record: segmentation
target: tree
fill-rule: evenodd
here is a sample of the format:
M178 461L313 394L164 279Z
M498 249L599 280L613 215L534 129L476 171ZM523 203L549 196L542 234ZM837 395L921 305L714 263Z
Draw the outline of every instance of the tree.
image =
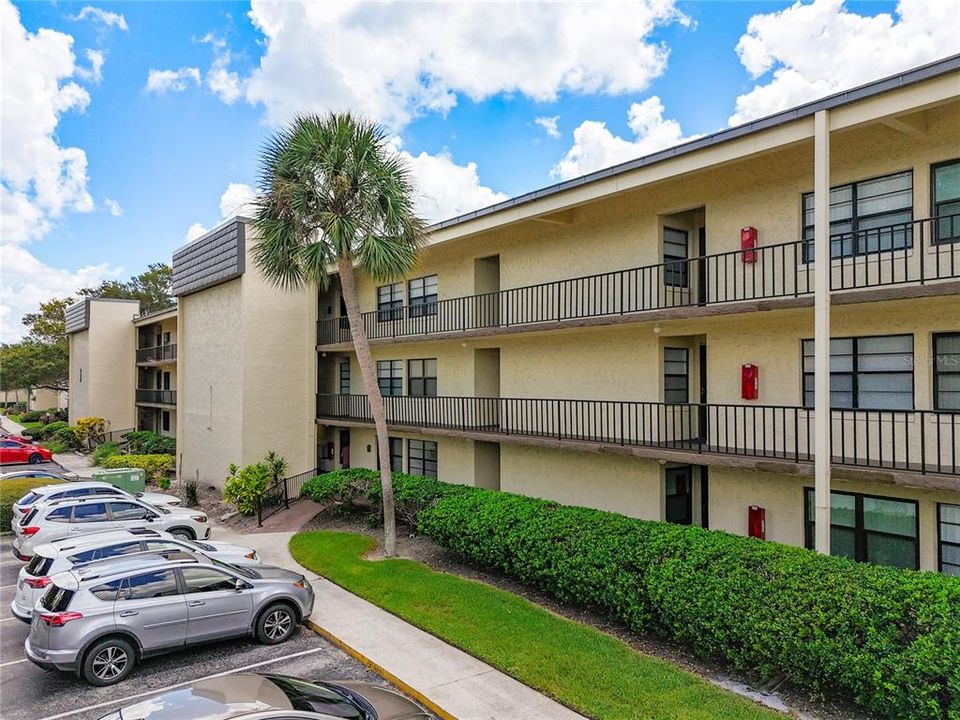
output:
M136 299L140 302L142 312L150 312L171 306L174 302L172 295L172 267L163 263L155 263L149 265L147 270L127 281L107 280L94 288L86 288L79 291L80 296L107 298Z
M386 556L395 555L396 532L394 503L386 417L373 359L360 314L354 267L381 282L404 276L415 264L425 237L425 225L413 210L415 193L408 166L389 147L385 131L373 122L355 118L348 114L300 115L268 141L261 154L261 176L255 204L254 223L261 237L253 249L254 260L263 275L280 287L297 290L315 283L324 288L330 283L330 265L336 264L352 337L376 430L382 489Z
M7 390L25 389L30 390L37 387L47 387L53 389L64 389L66 385L66 362L63 349L58 344L48 344L27 340L14 344L4 344L0 350L0 389Z
M28 329L28 337L21 343L5 347L4 352L7 356L20 357L29 357L33 365L29 373L30 385L23 385L19 387L45 387L58 390L66 390L68 383L68 344L65 328L65 310L75 301L71 298L56 298L40 303L39 312L26 314L21 320ZM12 348L19 348L16 352Z

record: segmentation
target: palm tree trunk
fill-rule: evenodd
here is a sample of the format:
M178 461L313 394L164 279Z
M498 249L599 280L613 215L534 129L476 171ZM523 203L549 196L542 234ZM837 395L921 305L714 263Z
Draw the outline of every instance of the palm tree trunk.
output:
M344 256L339 256L338 263L341 287L349 321L352 339L375 425L382 489L384 532L384 553L388 557L395 555L396 535L395 507L390 462L388 432L383 399L379 389L375 364L371 354L360 312L352 260Z

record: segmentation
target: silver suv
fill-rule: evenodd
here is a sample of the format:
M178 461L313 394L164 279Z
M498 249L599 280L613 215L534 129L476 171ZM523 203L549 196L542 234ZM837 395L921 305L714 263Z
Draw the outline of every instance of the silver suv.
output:
M48 590L35 607L30 632L24 646L28 658L41 668L75 672L92 685L105 686L123 681L142 658L195 644L251 635L264 645L282 643L294 634L297 624L312 613L314 592L302 574L275 567L241 568L189 553L178 551L158 554L142 554L95 563L55 575Z

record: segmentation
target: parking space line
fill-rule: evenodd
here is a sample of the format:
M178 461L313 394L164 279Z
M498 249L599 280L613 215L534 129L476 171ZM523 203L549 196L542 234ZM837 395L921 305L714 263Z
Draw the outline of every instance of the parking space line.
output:
M4 618L0 619L0 623L7 622L7 621L16 620L20 618L12 617L7 617L9 618Z
M0 668L16 664L27 662L30 661L26 658L18 660L4 663L0 663Z
M0 590L8 589L17 587L16 583L13 584L4 586L0 586Z
M131 695L114 700L91 705L66 712L41 718L40 720L57 720L100 708L125 705L130 701L190 685L196 682L203 681L253 669L270 664L308 655L327 650L327 647L317 647L307 650L301 651L276 658L270 659L233 669L200 677L144 692Z

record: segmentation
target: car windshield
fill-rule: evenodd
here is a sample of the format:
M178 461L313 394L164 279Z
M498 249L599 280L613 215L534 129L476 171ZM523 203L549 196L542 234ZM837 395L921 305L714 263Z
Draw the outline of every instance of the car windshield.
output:
M374 720L376 716L361 704L351 699L352 694L334 686L314 684L284 676L266 675L287 697L294 710L321 713L337 718L344 718L348 720Z
M223 562L212 558L210 558L211 562L215 565L229 571L250 579L259 579L261 576L250 569Z

